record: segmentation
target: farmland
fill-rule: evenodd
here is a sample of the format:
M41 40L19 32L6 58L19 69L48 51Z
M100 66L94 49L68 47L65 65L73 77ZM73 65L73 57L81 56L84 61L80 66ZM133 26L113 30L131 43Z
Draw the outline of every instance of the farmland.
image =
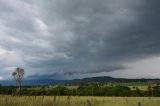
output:
M15 86L1 86L0 89L0 106L139 106L138 104L138 103L142 104L140 106L160 106L160 87L158 83L147 83L131 82L129 83L94 83L72 84L60 84L52 85L22 86L21 90L20 90Z
M0 95L10 95L29 96L108 96L129 97L160 97L160 88L159 84L151 83L152 84L144 83L115 83L109 84L111 83L106 84L102 83L85 83L83 84L62 84L50 85L24 86L20 89L22 90L18 90L16 86L0 86Z

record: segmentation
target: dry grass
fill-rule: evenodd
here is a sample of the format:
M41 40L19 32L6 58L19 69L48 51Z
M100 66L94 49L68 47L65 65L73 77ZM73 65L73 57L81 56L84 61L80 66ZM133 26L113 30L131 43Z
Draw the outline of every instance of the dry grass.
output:
M64 96L2 96L1 94L0 99L0 106L137 106L135 105L139 102L141 102L142 106L160 106L160 98L153 97L82 97L74 96L76 97L70 96L72 97Z

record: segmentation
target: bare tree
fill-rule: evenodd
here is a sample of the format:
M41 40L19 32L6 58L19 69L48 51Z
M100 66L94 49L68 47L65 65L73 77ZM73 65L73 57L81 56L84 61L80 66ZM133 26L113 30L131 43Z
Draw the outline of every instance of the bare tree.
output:
M19 88L20 90L21 88L22 82L24 75L24 69L22 68L16 68L16 69L12 74L12 75L14 78L16 82L16 84Z

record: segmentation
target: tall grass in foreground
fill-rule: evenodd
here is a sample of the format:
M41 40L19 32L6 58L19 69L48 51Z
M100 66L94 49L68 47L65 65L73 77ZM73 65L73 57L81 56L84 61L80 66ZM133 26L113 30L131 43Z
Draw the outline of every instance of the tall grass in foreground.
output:
M0 98L0 106L137 106L137 103L140 102L141 104L141 106L160 106L160 98L153 97L90 97L66 96L5 96L1 95Z

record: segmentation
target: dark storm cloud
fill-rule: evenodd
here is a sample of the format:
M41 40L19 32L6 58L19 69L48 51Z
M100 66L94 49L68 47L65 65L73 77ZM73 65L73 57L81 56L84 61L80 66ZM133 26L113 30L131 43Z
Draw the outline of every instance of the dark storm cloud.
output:
M116 65L118 66L109 66L105 69L100 69L100 68L96 70L89 70L85 71L87 70L83 71L84 70L78 71L74 70L74 71L65 72L64 75L68 75L81 74L88 74L95 73L108 72L112 72L112 71L125 69L127 67L120 66Z
M28 76L27 78L30 79L58 79L56 80L66 79L64 76L59 73L55 72L56 73L49 74L45 74L41 75L37 74Z
M58 73L63 76L67 75L96 73L116 71L126 69L124 65L125 63L139 59L155 56L160 54L160 30L159 32L160 24L160 17L159 13L160 9L160 1L156 0L152 1L140 0L99 0L101 1L93 0L61 0L45 1L41 0L37 1L23 1L17 0L16 2L11 0L2 0L0 3L0 52L0 63L4 63L0 67L2 68L15 67L21 65L26 68L30 76L34 77L34 75L43 74L47 75L49 72L53 77L53 73Z
M36 74L28 76L28 79L49 79L47 78L55 79L59 79L57 80L62 79L68 79L77 78L77 75L79 79L80 77L78 76L82 75L82 77L84 77L83 75L88 75L95 74L103 72L112 72L112 71L125 69L127 67L119 66L108 66L107 69L90 70L65 70L65 72L63 71L58 71L51 74L41 74L43 75Z

